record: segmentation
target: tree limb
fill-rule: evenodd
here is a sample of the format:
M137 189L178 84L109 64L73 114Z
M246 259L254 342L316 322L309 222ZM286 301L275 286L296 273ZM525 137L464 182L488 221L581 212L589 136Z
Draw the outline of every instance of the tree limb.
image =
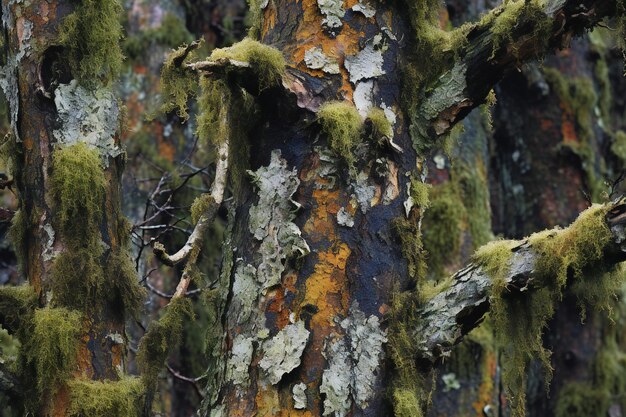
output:
M493 286L493 281L481 264L473 263L453 274L451 286L425 303L419 314L421 319L414 331L415 339L419 346L420 358L432 362L449 355L454 346L459 343L466 334L481 323L484 315L490 309L490 296ZM510 270L505 280L508 296L523 296L535 290L541 286L535 267L540 256L528 239L524 239L511 249L512 255L508 263ZM604 262L613 265L626 260L626 200L623 199L613 203L605 218L613 238L604 250Z
M534 0L518 0L493 10L484 18L470 29L466 37L468 44L462 49L454 67L441 76L427 97L421 109L426 118L431 134L441 136L445 134L474 108L485 102L485 98L491 89L502 77L508 71L519 67L522 63L540 58L550 52L567 46L573 37L580 35L606 17L617 14L616 0L548 0L545 6L538 6ZM502 27L505 17L513 22L508 26Z

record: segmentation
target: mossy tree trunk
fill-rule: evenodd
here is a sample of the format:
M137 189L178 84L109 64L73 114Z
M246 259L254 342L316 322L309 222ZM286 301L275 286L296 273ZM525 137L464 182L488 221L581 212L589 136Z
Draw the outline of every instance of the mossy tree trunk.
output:
M10 105L12 133L4 142L5 156L9 159L19 198L19 210L14 217L11 231L22 272L27 280L20 316L20 327L12 330L22 343L19 361L19 390L26 414L43 416L92 415L103 410L88 400L95 390L122 416L126 411L119 401L134 402L140 390L136 381L119 381L123 375L126 346L125 321L138 306L141 294L128 252L129 227L120 210L120 177L126 160L118 139L120 107L111 89L111 81L116 78L121 60L119 20L121 9L116 2L68 1L23 1L3 0L2 5L2 23L6 35L2 85ZM107 395L120 387L124 399ZM3 310L2 315L5 319L13 314Z
M492 237L489 225L487 133L457 155L466 172L453 172L445 151L440 151L451 128L474 108L488 100L489 91L504 73L563 45L603 15L615 13L615 3L586 2L587 18L572 15L573 5L562 2L532 3L513 2L476 24L449 35L440 30L438 2L427 4L301 1L274 1L257 5L260 18L257 28L261 41L282 51L289 65L283 84L287 92L272 90L260 93L263 121L250 130L250 181L244 181L236 191L238 205L223 274L224 339L217 338L203 412L206 416L283 415L422 415L428 402L432 373L430 360L450 350L423 343L434 351L421 353L419 340L412 339L411 329L428 327L416 313L446 268L463 266L462 257ZM456 406L468 405L477 414L499 412L495 351L483 356L483 373L475 379L482 385ZM443 198L441 212L463 218L434 217L429 226L441 229L445 240L457 239L448 253L431 234L421 214L429 210L422 179L436 185L456 181L449 189L434 190L435 196ZM457 313L458 332L468 331L487 308L482 297L465 314ZM442 260L426 275L424 265L429 262L422 247L420 224L427 244L429 238L440 251L429 254ZM476 130L488 130L486 118L476 114L468 126ZM450 237L444 221L464 221L461 234L454 225ZM445 196L456 189L472 200Z

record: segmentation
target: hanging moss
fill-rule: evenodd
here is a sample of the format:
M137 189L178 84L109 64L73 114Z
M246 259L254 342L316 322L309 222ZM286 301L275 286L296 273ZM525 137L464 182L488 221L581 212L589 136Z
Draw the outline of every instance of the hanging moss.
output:
M234 191L240 189L240 183L245 177L249 156L249 148L248 131L255 123L257 119L257 106L253 97L242 88L230 88L224 80L204 77L200 80L201 92L198 102L199 110L197 120L197 133L202 144L209 144L213 147L227 139L230 141L229 152L229 178L232 182Z
M162 369L169 355L180 343L184 321L193 318L193 311L191 303L188 299L182 298L175 298L165 307L164 312L160 319L151 323L146 333L140 342L137 358L137 362L145 385L149 390L155 390L158 379L158 376Z
M447 261L457 256L459 251L461 242L462 224L466 216L465 207L455 183L447 183L436 187L432 189L430 208L426 211L424 219L424 246L428 254L429 269L436 277L444 277L444 266Z
M109 83L119 75L123 59L120 44L122 36L122 28L120 20L123 9L119 0L80 0L74 12L63 19L59 31L59 42L67 51L68 59L73 75L82 83L88 86L94 86L101 83Z
M258 0L247 0L248 6L248 12L246 16L246 24L248 27L248 36L253 39L257 39L260 37L260 33L262 21L262 15L261 2Z
M225 58L249 63L257 78L259 83L259 87L261 91L281 84L283 75L285 74L286 62L281 52L277 49L254 40L250 38L246 38L230 47L226 48L216 49L210 55L209 60L214 61Z
M182 45L168 55L161 71L160 83L162 100L158 112L163 113L168 113L176 110L179 117L185 121L189 118L187 103L189 99L197 94L198 86L198 76L184 65L195 56L195 51L189 52L187 45Z
M111 253L107 261L107 265L104 276L103 292L102 296L112 305L118 306L113 310L120 314L122 320L128 317L137 317L141 312L142 304L146 294L144 289L140 286L139 281L135 267L131 259L125 251L119 250Z
M193 41L193 36L186 27L183 19L171 13L167 13L163 18L160 25L155 28L152 27L142 31L135 35L127 37L123 43L123 48L127 56L131 59L136 59L141 57L149 51L149 46L152 45L166 46L170 48L176 48L184 44L187 44Z
M64 237L71 240L83 240L87 237L94 235L93 231L98 229L98 225L102 218L106 181L98 152L94 149L90 149L85 143L80 143L56 150L53 155L51 183L51 193L58 208L57 218Z
M393 401L394 416L399 417L418 417L423 416L424 412L430 401L430 390L423 372L417 366L415 359L419 354L412 333L415 325L419 320L419 305L417 295L414 291L400 292L396 290L393 294L392 307L389 314L390 322L388 330L388 353L393 362L393 374L390 389L390 396Z
M76 363L82 322L80 313L63 308L55 308L47 307L35 311L33 332L26 348L26 355L28 362L34 364L37 376L37 386L39 393L50 393L54 395L56 388L68 378Z
M318 119L323 131L328 136L328 144L330 148L339 158L343 158L348 165L352 167L355 161L354 151L356 146L361 140L363 125L363 121L355 106L348 102L331 101L322 105L317 114Z
M8 237L10 240L16 256L18 266L22 271L28 258L27 253L27 244L26 239L29 228L29 224L23 211L20 209L14 213L8 233Z
M422 241L420 229L418 222L403 218L398 218L393 221L392 228L400 241L403 257L408 261L408 272L409 276L416 284L421 278L425 277L427 266L425 261L426 255Z
M29 320L37 305L37 296L33 288L29 284L24 284L20 286L7 286L9 285L0 286L0 322L4 328L8 330L12 333L19 331L22 326L23 322Z
M52 303L57 306L67 307L87 312L91 310L102 301L100 297L103 293L104 275L100 260L103 249L91 246L86 248L77 248L60 253L55 259L53 264L50 283L52 292Z
M96 381L81 379L68 380L69 404L67 411L67 417L109 417L113 416L120 417L140 417L142 413L142 405L141 400L144 390L141 379L132 377L125 377L118 381Z
M565 229L556 229L533 234L528 241L538 255L534 269L539 288L516 295L509 295L505 280L510 268L509 261L514 247L521 243L513 241L498 241L490 243L478 250L474 259L493 280L492 293L490 299L498 343L503 350L503 383L511 400L513 416L524 416L527 368L531 360L538 359L543 363L547 384L551 376L550 352L542 345L542 332L553 315L556 303L560 301L563 289L568 281L574 294L578 296L581 306L592 305L597 309L610 309L610 303L619 289L615 274L606 274L612 268L603 264L604 250L611 240L612 235L606 223L605 217L612 204L601 206L595 205L582 213L574 223Z

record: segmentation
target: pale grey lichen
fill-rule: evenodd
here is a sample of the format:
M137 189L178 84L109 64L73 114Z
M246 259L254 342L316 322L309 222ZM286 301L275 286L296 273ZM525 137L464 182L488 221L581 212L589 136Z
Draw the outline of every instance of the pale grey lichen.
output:
M227 379L235 385L242 387L246 387L249 382L249 366L250 366L254 349L252 339L240 334L233 339L233 344L230 356L228 360L226 373Z
M374 7L366 0L360 0L357 4L352 7L353 11L362 13L366 18L370 18L374 16L375 16L376 11Z
M373 396L377 374L383 355L383 344L387 342L386 333L381 329L379 318L373 315L367 317L360 309L356 301L351 307L347 318L340 322L340 327L346 332L344 337L333 341L327 345L324 354L328 361L329 366L323 373L320 392L326 395L324 403L324 415L328 415L334 412L336 416L345 416L350 409L352 398L360 409L366 408L369 401Z
M373 80L365 80L357 83L353 95L353 99L355 106L362 117L365 118L367 117L368 113L374 105L373 99L374 95L374 84Z
M366 172L362 172L357 175L356 180L352 187L354 193L354 197L356 200L360 208L362 213L364 214L371 208L373 200L376 194L377 186L369 184L369 176Z
M339 74L340 72L339 64L336 60L332 59L325 55L321 48L317 47L309 49L305 52L304 61L308 68L316 70L321 70L329 74Z
M346 227L350 227L350 228L354 226L354 217L343 207L341 207L337 213L337 218L338 224Z
M261 285L263 291L280 283L282 274L285 269L285 261L290 258L306 256L311 250L301 235L301 231L293 222L296 216L295 211L301 206L292 199L300 183L295 169L291 170L287 169L287 162L281 156L280 149L272 152L270 164L255 171L248 171L257 190L259 201L250 208L249 230L257 240L261 241L259 252L261 259L257 272L257 279Z
M320 11L324 16L322 23L325 28L332 32L342 27L343 24L341 19L345 16L345 10L343 6L343 0L317 0L318 8L319 6Z
M49 261L53 259L55 255L54 246L55 236L55 232L51 224L47 222L45 222L39 227L43 230L42 237L44 233L47 237L44 242L42 253L42 257L45 262Z
M350 75L350 81L354 84L363 79L374 78L385 74L383 67L384 60L383 55L383 50L380 48L375 48L374 44L370 41L358 54L346 57L345 62L345 66Z
M455 373L448 373L443 375L442 376L442 382L444 383L444 387L443 391L448 392L452 390L457 390L461 388L460 382L459 381Z
M298 383L293 386L292 391L293 398L294 402L294 408L298 410L306 409L307 405L306 388L307 388L306 384L302 383Z
M114 158L120 155L123 151L115 142L114 138L118 127L119 105L111 89L101 88L94 91L85 88L79 85L77 80L73 80L68 84L60 84L55 91L54 99L61 128L53 131L54 137L60 145L67 146L79 142L83 142L99 150L104 159L105 164L108 164L108 157Z
M282 379L283 375L287 374L301 364L301 356L307 343L310 332L306 329L303 320L296 323L287 325L272 338L263 343L263 349L264 353L259 365L272 385L277 384Z
M256 282L256 277L257 271L255 267L249 264L245 265L240 263L235 272L232 292L233 296L231 304L231 309L234 313L238 323L247 322L254 310L255 304L258 297L258 286Z

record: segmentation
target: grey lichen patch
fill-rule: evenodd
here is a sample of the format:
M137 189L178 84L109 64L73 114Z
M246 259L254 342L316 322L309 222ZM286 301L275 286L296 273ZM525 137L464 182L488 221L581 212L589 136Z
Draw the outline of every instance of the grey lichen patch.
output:
M353 98L354 103L359 113L363 118L367 117L368 112L373 108L374 104L373 100L374 94L374 84L373 80L365 80L357 83L354 91Z
M258 289L256 281L256 275L257 271L255 267L251 265L238 264L234 278L232 293L233 293L232 308L236 315L238 324L248 321L254 310L255 303L258 297Z
M306 388L307 388L306 384L302 383L298 383L293 386L292 391L294 403L294 408L298 410L306 409L307 405Z
M354 217L343 207L341 207L337 213L337 220L339 225L347 227L351 227L350 228L354 226Z
M328 368L323 372L320 393L325 394L323 415L326 416L335 413L335 417L345 417L350 410L352 402L350 397L350 393L352 370L352 366L346 344L342 339L331 342L326 347L324 354L328 361Z
M27 19L21 18L19 21L22 26L18 30L21 34L19 41L19 46L18 51L15 55L9 54L6 64L0 68L0 87L3 91L8 102L10 110L10 122L16 141L20 141L17 125L19 110L18 68L19 64L24 57L30 54L32 48L31 43L33 23ZM5 14L5 3L3 3L3 26L8 30L12 30L14 23L12 19L13 14L10 10L10 6L6 5L8 15ZM13 5L15 1L9 1L8 4Z
M376 194L377 187L369 183L369 176L366 172L361 172L357 177L355 182L352 186L354 192L354 196L363 214L365 214L372 206L372 202Z
M279 332L271 339L267 341L263 344L264 355L259 364L271 384L277 384L282 379L283 375L287 374L301 364L301 356L307 343L310 332L305 328L304 322L300 321L296 323L288 325Z
M119 156L123 151L115 142L114 137L118 128L119 108L118 103L111 89L103 88L93 91L80 86L76 80L72 80L69 84L61 84L55 91L55 103L59 120L61 124L61 128L53 132L54 137L60 145L67 146L79 142L83 142L99 150L101 155L113 158Z
M55 255L54 246L55 236L55 232L51 224L47 222L40 226L43 231L47 237L44 242L43 250L42 255L43 260L47 262L53 259Z
M375 48L374 44L370 41L358 54L346 57L345 62L345 66L350 75L350 81L354 84L363 79L375 78L386 73L383 68L384 59L383 56L383 49L379 48Z
M321 70L329 74L339 74L340 70L339 65L337 61L328 57L318 46L313 48L309 49L305 52L304 61L308 68L316 70Z
M257 279L261 285L263 291L280 283L281 276L285 269L285 261L290 258L304 256L310 252L310 248L301 235L301 231L293 222L296 216L295 211L301 206L292 199L300 183L295 169L291 170L287 169L287 162L282 158L279 149L272 152L270 164L266 167L261 167L256 172L248 171L257 189L259 201L250 208L249 230L260 243L259 253L261 260L257 273Z
M253 339L246 337L243 335L237 335L233 340L233 345L230 356L227 363L227 369L226 374L227 380L240 387L246 387L249 383L249 374L248 369L251 362L254 349L253 344Z
M366 18L370 18L374 16L375 16L376 11L374 7L366 0L360 0L357 4L352 7L353 11L362 13Z
M322 23L325 28L332 32L336 31L342 27L343 23L341 19L345 16L345 10L343 6L343 0L317 0L318 8L319 6L320 11L324 16Z
M324 415L328 415L335 411L335 416L345 416L350 409L352 398L360 409L366 408L374 393L375 382L383 355L383 346L387 341L386 332L381 329L378 317L372 315L368 317L359 309L358 303L355 302L350 308L348 317L341 321L340 326L345 332L345 336L330 343L324 353L330 365L323 374L320 392L326 395L324 403Z

